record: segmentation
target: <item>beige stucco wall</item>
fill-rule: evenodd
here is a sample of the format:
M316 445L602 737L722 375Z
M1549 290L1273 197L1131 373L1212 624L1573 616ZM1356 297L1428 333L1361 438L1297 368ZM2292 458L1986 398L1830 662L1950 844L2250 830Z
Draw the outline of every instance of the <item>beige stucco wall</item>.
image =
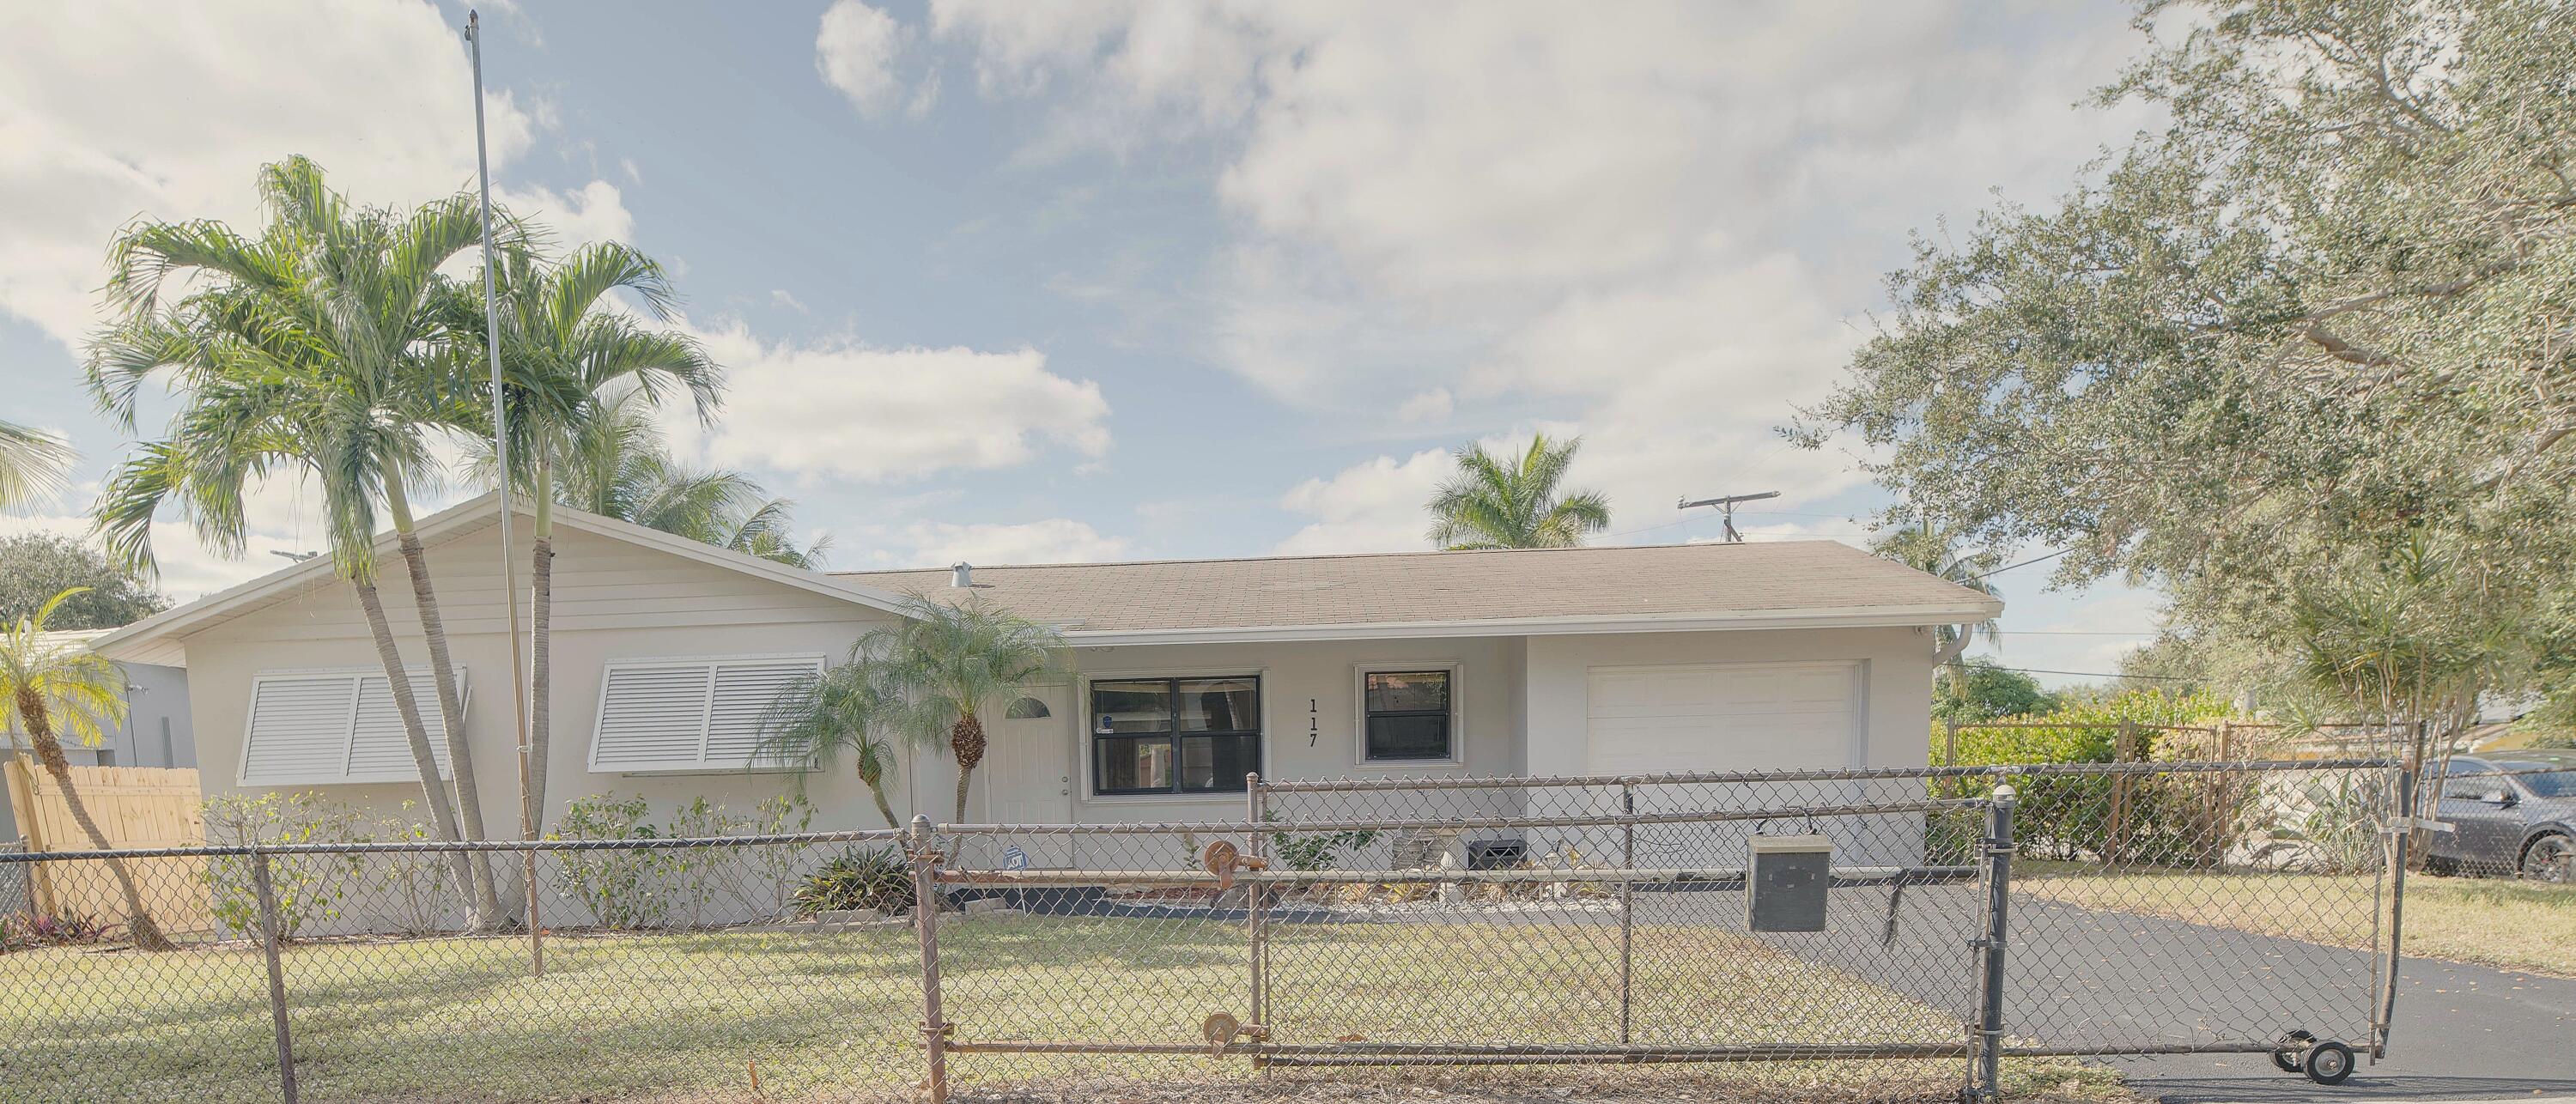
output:
M570 798L609 791L647 796L661 809L703 792L743 811L792 784L782 775L627 776L589 772L587 760L604 662L613 658L813 652L837 659L864 632L890 617L834 598L587 533L559 534L554 574L553 685L550 820ZM203 783L209 792L236 791L252 675L262 671L314 668L380 668L352 590L340 583L187 637L191 697ZM510 662L495 537L487 530L431 549L430 559L455 662L466 670L471 699L466 720L488 829L495 836L517 835L514 716L508 697ZM857 779L845 773L808 780L818 828L876 827L877 817ZM428 663L406 576L397 560L386 565L382 594L407 663ZM416 784L328 786L330 795L391 815L421 794ZM423 700L424 717L437 739L436 703Z

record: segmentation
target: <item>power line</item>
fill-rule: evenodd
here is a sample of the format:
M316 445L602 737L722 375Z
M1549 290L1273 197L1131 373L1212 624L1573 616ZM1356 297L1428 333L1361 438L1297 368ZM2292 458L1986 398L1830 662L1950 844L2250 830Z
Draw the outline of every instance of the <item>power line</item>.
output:
M1966 577L1966 582L1985 578L1992 575L2043 562L2063 556L2074 550L2071 546L2051 553Z
M2184 676L2170 676L2105 672L2093 672L2017 667L1998 664L1975 664L1963 661L1953 660L1940 665L1960 668L1987 666L1997 669L2034 674L2042 673L2069 676L2180 682L2197 682L2206 680Z

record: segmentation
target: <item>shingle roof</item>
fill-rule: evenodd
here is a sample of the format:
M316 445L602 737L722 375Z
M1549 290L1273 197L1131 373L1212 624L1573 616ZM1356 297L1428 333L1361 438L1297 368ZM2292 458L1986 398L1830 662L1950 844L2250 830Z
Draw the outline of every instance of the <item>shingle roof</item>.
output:
M835 573L869 586L954 602L974 593L1027 618L1060 626L1074 635L1492 622L1497 630L1528 622L1679 622L1935 624L1990 617L2001 605L1985 595L1839 543L1808 541L1468 552L1434 552L1016 566L975 566L971 593L951 586L949 569Z

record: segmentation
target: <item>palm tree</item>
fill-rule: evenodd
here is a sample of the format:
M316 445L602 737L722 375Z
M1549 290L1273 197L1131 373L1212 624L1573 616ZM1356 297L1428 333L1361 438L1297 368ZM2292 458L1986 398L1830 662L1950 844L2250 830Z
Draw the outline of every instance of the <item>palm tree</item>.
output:
M137 389L165 371L188 397L165 439L145 444L112 474L95 522L110 550L135 569L151 571L150 526L161 506L173 503L216 550L236 556L244 550L243 498L249 480L298 471L320 486L333 564L356 590L412 748L438 839L487 839L448 641L410 503L411 495L435 484L431 437L475 422L477 393L457 354L450 322L470 310L470 297L437 269L480 238L479 208L470 195L435 201L410 214L355 206L327 186L318 165L299 157L262 167L257 186L268 218L259 238L247 239L215 221L137 223L114 239L107 294L122 318L90 347L89 384L100 405L133 429ZM390 519L423 626L454 783L453 801L439 782L431 747L378 591L375 546L379 502ZM456 854L460 883L473 886L478 924L499 922L489 863ZM190 290L165 306L161 293L170 286Z
M855 647L846 661L797 680L774 701L762 718L762 760L796 765L800 790L807 775L831 769L841 754L849 753L855 770L889 827L901 827L887 796L885 785L897 751L886 733L904 720L899 691L889 685L890 666L877 657Z
M1059 669L1058 658L1065 644L1061 633L991 606L978 596L954 607L915 594L905 604L903 621L864 635L853 653L881 657L883 684L899 704L890 727L928 741L945 734L958 768L954 817L964 821L972 774L986 753L987 740L981 717L987 704L1017 695L1028 686Z
M521 802L529 825L542 824L551 741L551 584L558 473L569 473L564 492L591 481L583 463L594 456L602 438L613 440L652 430L648 411L667 391L686 391L703 422L720 402L721 372L688 335L654 329L610 307L610 294L621 289L637 295L656 319L670 318L671 291L661 266L640 252L616 242L584 247L558 263L546 263L524 246L507 253L494 282L497 291L514 482L527 489L535 511L531 557L531 644L528 782Z
M126 714L125 674L115 663L87 649L45 641L47 620L66 600L90 588L73 587L56 594L35 613L0 632L0 715L13 731L25 731L37 760L54 782L73 821L88 838L93 848L104 852L114 848L81 800L60 740L66 733L87 746L96 746ZM130 935L138 949L161 950L172 946L144 905L133 877L121 858L105 859L125 898Z
M1903 527L1872 542L1872 553L1981 593L1995 596L2000 590L1985 576L1995 568L2001 556L1994 552L1961 553L1954 548L1954 539L1925 523ZM1977 638L1999 646L2001 641L1999 622L1991 619L1974 625L1945 625L1934 628L1936 670L1945 678L1960 654Z
M1587 536L1607 528L1610 508L1599 492L1581 491L1559 496L1557 488L1581 444L1580 437L1553 443L1541 432L1516 461L1505 461L1476 443L1455 451L1456 472L1441 484L1428 507L1435 520L1429 535L1434 544L1450 550L1561 548L1580 546Z
M630 390L605 396L596 417L586 419L571 438L558 473L555 498L561 504L798 567L819 567L828 539L798 548L789 536L793 501L769 496L755 480L733 471L695 469L677 462L665 447L646 398Z
M0 509L15 509L45 498L61 489L64 477L75 456L66 444L49 434L0 419Z

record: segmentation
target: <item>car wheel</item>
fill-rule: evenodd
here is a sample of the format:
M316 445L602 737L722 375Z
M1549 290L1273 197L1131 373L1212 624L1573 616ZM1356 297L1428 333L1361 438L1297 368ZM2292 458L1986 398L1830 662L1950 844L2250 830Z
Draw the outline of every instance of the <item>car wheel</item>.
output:
M2525 847L2520 866L2522 876L2532 880L2565 884L2576 878L2576 839L2564 834L2549 834L2537 839Z

